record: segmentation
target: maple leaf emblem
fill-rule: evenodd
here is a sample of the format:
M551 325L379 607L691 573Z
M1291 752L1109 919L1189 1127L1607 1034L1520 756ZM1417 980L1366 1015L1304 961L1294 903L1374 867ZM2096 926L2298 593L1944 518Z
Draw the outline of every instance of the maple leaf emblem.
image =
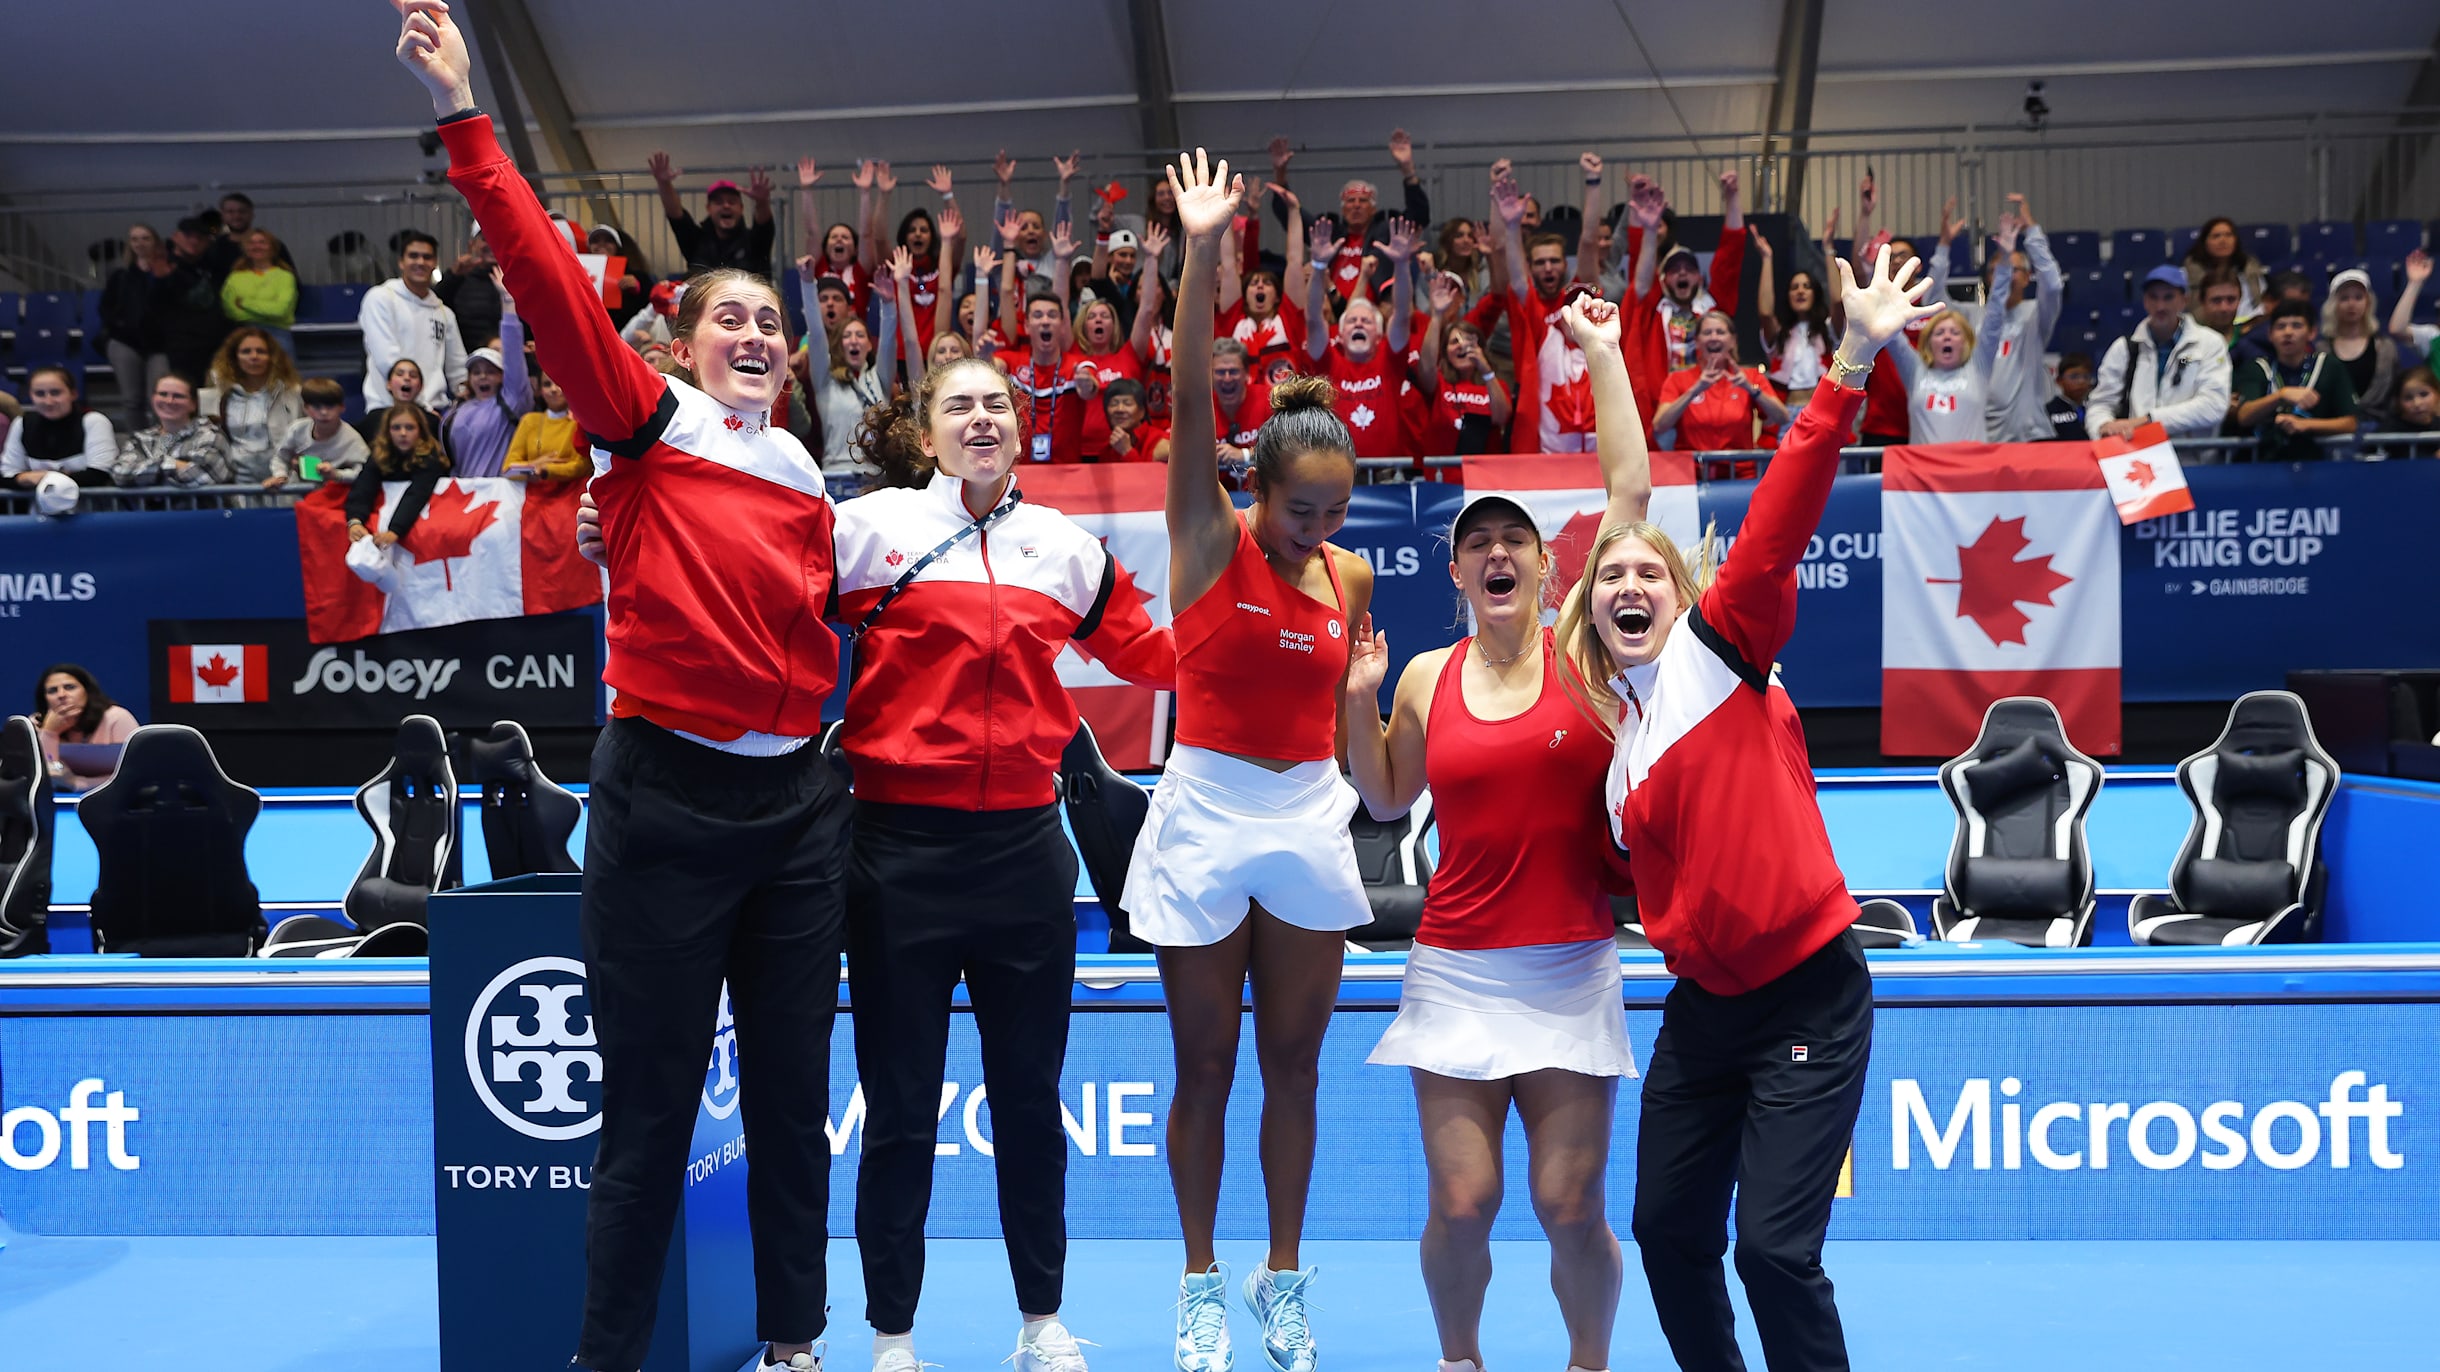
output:
M1376 416L1375 412L1367 405L1359 404L1348 416L1348 420L1359 429L1368 429Z
M2148 460L2139 459L2128 463L2128 477L2140 488L2147 488L2157 480L2157 474Z
M224 688L236 680L241 670L238 666L227 662L223 654L215 652L207 662L195 665L194 670L198 678L206 685L215 688Z
M736 415L729 415L724 418L724 424L730 431L741 431L744 427L744 421Z
M2023 559L2018 556L2030 543L2023 533L2025 517L2011 519L1994 518L1972 545L1959 547L1960 577L1952 579L1926 578L1927 584L1957 584L1960 588L1957 617L1972 618L1995 645L2026 644L2024 630L2031 620L2017 604L2052 606L2051 594L2074 580L2052 568L2050 554Z
M1572 516L1558 534L1548 541L1553 564L1553 592L1562 596L1580 579L1585 570L1585 560L1598 535L1603 511L1590 510Z
M499 507L496 502L471 510L473 491L460 481L446 481L437 488L413 528L400 543L417 564L439 560L443 565L445 590L454 590L449 559L471 556L472 543L498 520Z
M895 567L901 564L905 560L904 553L894 550L885 556L884 560L887 565Z

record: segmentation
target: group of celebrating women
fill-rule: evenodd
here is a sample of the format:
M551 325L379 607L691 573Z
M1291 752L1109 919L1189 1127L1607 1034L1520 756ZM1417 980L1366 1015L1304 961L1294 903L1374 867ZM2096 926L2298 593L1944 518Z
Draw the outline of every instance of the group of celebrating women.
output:
M1451 573L1477 631L1405 668L1385 727L1377 704L1389 647L1370 624L1368 564L1328 542L1347 513L1356 449L1321 378L1282 383L1250 443L1252 505L1238 511L1221 485L1209 349L1178 351L1167 497L1174 629L1152 626L1126 571L1079 525L1022 497L1019 404L1006 373L954 360L860 425L887 488L833 505L816 460L768 418L785 374L782 303L769 281L737 269L698 273L681 298L666 377L618 341L578 264L472 102L464 44L442 0L403 0L398 56L432 93L455 184L484 225L548 368L608 469L594 480L616 704L593 759L582 930L604 1086L577 1367L628 1372L644 1360L721 982L731 988L739 1045L758 1318L766 1366L813 1369L826 1318L829 1044L844 949L868 1114L855 1211L877 1372L917 1372L912 1339L952 992L963 978L980 1036L1004 1231L1020 1314L1018 1372L1084 1372L1082 1348L1061 1322L1066 1146L1057 1100L1073 979L1075 858L1053 808L1057 757L1078 723L1053 661L1072 642L1126 679L1177 691L1177 747L1152 802L1121 901L1157 952L1178 1064L1166 1145L1185 1243L1174 1360L1181 1372L1229 1372L1228 1274L1213 1252L1225 1118L1248 982L1263 1092L1260 1144L1270 1249L1241 1287L1271 1372L1320 1366L1300 1237L1314 1150L1318 1053L1336 1001L1344 933L1370 918L1346 828L1357 803L1391 816L1433 789L1443 846L1398 1014L1372 1058L1412 1071L1432 1186L1422 1256L1446 1369L1475 1372L1507 1110L1520 1113L1574 1369L1606 1369L1623 1265L1603 1204L1617 1079L1633 1075L1606 895L1631 881L1646 926L1678 976L1645 1072L1633 1226L1663 1328L1682 1368L1741 1368L1722 1268L1731 1191L1738 1201L1737 1259L1774 1372L1848 1365L1820 1247L1870 1048L1870 986L1811 787L1800 728L1770 666L1792 629L1797 563L1820 515L1874 354L1927 312L1906 273L1841 284L1848 326L1833 362L1757 492L1734 555L1710 578L1649 521L1647 449L1610 302L1570 301L1560 322L1587 360L1609 506L1585 574L1544 627L1548 554L1528 512L1497 496L1470 500L1453 524ZM1210 333L1223 236L1246 188L1197 152L1170 172L1182 238L1178 332ZM855 798L812 746L838 664L837 624L857 647L843 733Z

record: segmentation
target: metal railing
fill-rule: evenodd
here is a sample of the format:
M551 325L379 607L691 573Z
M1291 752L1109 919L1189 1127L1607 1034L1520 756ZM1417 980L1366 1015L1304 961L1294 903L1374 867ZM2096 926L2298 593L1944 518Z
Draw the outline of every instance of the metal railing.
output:
M78 508L95 511L291 508L318 488L314 483L292 482L277 488L241 485L189 487L81 488ZM2381 433L2316 439L2325 460L2366 462L2440 458L2440 431L2417 433ZM1358 483L1366 485L1401 484L1462 470L1462 456L1358 459ZM2184 460L2201 465L2255 462L2258 445L2256 438L2211 436L2170 440ZM1765 472L1775 453L1767 450L1701 452L1693 458L1701 481L1737 479ZM1841 449L1842 469L1851 474L1878 472L1884 449L1854 446ZM0 516L34 516L33 492L12 486L0 489ZM835 499L847 499L864 492L864 479L848 474L825 479Z
M1962 219L1979 234L1996 218L2009 191L2023 191L2039 220L2057 229L2184 228L2219 213L2252 223L2440 217L2440 168L2433 164L2440 108L2413 107L2371 114L2311 113L2115 124L1812 131L1800 153L1753 130L1606 139L1591 145L1609 161L1604 203L1617 203L1632 172L1658 179L1684 213L1713 213L1720 171L1738 169L1751 213L1791 213L1816 233L1834 204L1852 229L1857 183L1868 169L1879 183L1879 224L1904 233L1931 234L1945 198L1956 195ZM257 221L285 240L307 283L377 281L393 272L392 236L409 227L435 234L449 259L466 240L470 218L433 158L421 181L246 187L258 202ZM0 219L0 275L29 290L91 289L116 262L98 248L140 220L160 229L214 201L223 186L189 185L106 191L13 190ZM1578 205L1583 189L1574 145L1519 138L1501 143L1417 144L1417 168L1438 219L1485 214L1485 166L1512 156L1520 185L1549 208ZM611 217L639 243L651 268L665 276L682 265L648 174L633 171L536 175L545 202L586 226ZM1396 172L1379 144L1303 147L1290 173L1309 210L1333 207L1343 181L1359 176L1380 186L1384 208L1397 208ZM931 161L953 168L972 241L983 232L994 187L986 149L955 158L905 157L887 231L912 206L938 207L922 181ZM1079 220L1093 207L1089 188L1117 181L1129 191L1121 211L1142 212L1163 154L1097 156L1074 187ZM774 168L775 256L784 264L804 250L791 168ZM851 164L831 164L813 194L816 224L856 221ZM1048 209L1053 193L1047 157L1021 154L1018 203ZM702 187L715 177L746 181L744 167L689 168L681 198L699 215ZM1232 150L1249 177L1269 172L1260 148ZM1802 197L1788 194L1802 163Z

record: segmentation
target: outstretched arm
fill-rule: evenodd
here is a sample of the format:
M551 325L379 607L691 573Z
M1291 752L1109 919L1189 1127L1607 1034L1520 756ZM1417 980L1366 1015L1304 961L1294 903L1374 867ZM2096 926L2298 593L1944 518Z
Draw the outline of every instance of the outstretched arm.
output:
M1766 345L1776 345L1781 330L1776 315L1776 292L1774 251L1769 240L1758 227L1749 225L1746 231L1760 259L1757 286L1756 314L1761 335Z
M1332 260L1339 246L1339 240L1331 236L1325 226L1331 221L1316 217L1311 232L1310 259L1315 265L1307 273L1306 331L1308 356L1317 364L1326 356L1330 343L1326 297L1327 287L1326 273L1322 266Z
M1160 272L1160 260L1172 241L1165 225L1153 224L1148 227L1139 252L1137 308L1130 335L1130 346L1140 360L1150 362L1163 303L1164 285ZM1227 262L1218 274L1225 278L1234 275L1234 262Z
M1174 331L1179 344L1173 358L1171 459L1168 464L1165 505L1167 526L1172 546L1171 585L1173 612L1181 611L1207 592L1223 573L1236 544L1237 518L1220 480L1211 385L1214 286L1220 239L1243 191L1242 178L1231 180L1225 158L1213 165L1200 149L1190 157L1182 154L1168 173L1185 242Z
M1391 221L1390 237L1380 246L1380 253L1392 262L1392 286L1386 343L1393 353L1403 356L1408 348L1413 310L1413 277L1409 267L1420 242L1418 226L1412 221L1401 218Z
M2403 346L2412 346L2412 318L2417 300L2432 274L2433 262L2432 256L2419 248L2409 253L2404 263L2404 283L2388 322L2389 333Z
M1595 152L1580 153L1579 164L1584 177L1579 240L1576 251L1575 279L1598 286L1601 278L1599 239L1604 181L1603 161Z
M1575 345L1583 352L1594 406L1597 448L1607 501L1602 526L1639 522L1647 516L1652 491L1649 451L1622 349L1622 314L1620 306L1597 298L1578 298L1560 311L1559 322Z
M445 5L435 0L393 0L403 19L395 54L429 91L452 162L448 177L481 221L524 318L534 321L546 371L562 384L575 417L588 434L611 443L630 438L650 424L668 392L665 381L617 338L600 306L600 297L561 234L495 138L491 122L477 111L472 96L467 48Z

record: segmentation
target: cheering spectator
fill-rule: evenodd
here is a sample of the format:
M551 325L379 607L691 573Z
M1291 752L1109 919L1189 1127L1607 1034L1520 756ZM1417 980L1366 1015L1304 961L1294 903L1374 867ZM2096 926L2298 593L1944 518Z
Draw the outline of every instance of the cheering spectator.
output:
M147 400L153 383L169 371L169 358L159 348L158 325L150 314L157 283L172 270L171 258L154 228L139 223L127 230L126 261L107 276L101 294L100 315L105 337L104 350L127 409L129 430L142 428L147 420Z
M1315 217L1336 219L1337 254L1329 260L1313 259L1311 268L1324 278L1334 296L1348 298L1363 281L1366 294L1377 295L1388 280L1386 259L1382 253L1398 219L1413 225L1427 225L1432 219L1430 200L1416 172L1411 138L1404 129L1393 129L1387 148L1401 175L1403 208L1396 220L1379 215L1378 190L1371 182L1353 178L1342 186L1337 214ZM1296 152L1285 137L1275 137L1270 141L1271 183L1283 189L1289 184L1288 168ZM1295 200L1282 196L1273 207L1274 216L1291 232L1310 232L1311 222L1290 223L1291 215L1300 212ZM1365 282L1365 260L1370 256L1376 263L1369 282Z
M2271 353L2236 369L2236 425L2257 435L2256 461L2310 461L2324 456L2317 440L2323 436L2352 434L2357 427L2356 401L2346 366L2318 347L2311 304L2290 298L2272 306L2267 321Z
M2335 274L2322 313L2322 346L2345 368L2357 403L2357 414L2362 424L2374 428L2388 427L2399 374L2420 362L2409 342L2402 354L2400 342L2378 326L2378 303L2365 270L2352 268Z
M564 391L548 375L536 374L532 380L539 409L522 417L512 440L503 475L516 480L571 480L590 475L593 467L580 438L579 427L569 411Z
M273 456L271 480L264 484L276 487L294 479L311 483L352 482L371 454L359 433L344 423L346 396L343 386L328 377L307 378L300 389L306 417L294 422Z
M385 392L381 403L370 408L356 428L368 451L378 449L383 442L386 411L398 404L412 405L425 411L431 428L436 435L441 432L440 416L419 400L425 391L425 378L421 366L411 358L402 358L392 363L384 372Z
M268 230L254 229L242 235L243 256L221 284L221 301L224 314L234 324L257 327L267 333L282 352L294 356L293 332L298 296L297 278L287 262L287 251Z
M2225 347L2233 347L2238 337L2237 327L2243 299L2243 287L2238 277L2226 268L2214 268L2199 278L2188 276L2187 281L2194 302L2189 315L2197 324L2218 336Z
M227 438L232 479L237 484L270 484L274 449L302 416L301 382L292 361L264 329L248 326L233 331L213 360L208 384L199 401L202 412L213 418Z
M997 188L994 203L993 222L999 236L995 247L1004 257L1013 255L1019 286L1025 286L1035 274L1043 276L1046 282L1056 282L1063 263L1074 254L1072 246L1060 250L1052 246L1052 228L1067 234L1073 222L1070 184L1081 167L1081 152L1053 160L1058 173L1058 188L1051 220L1047 222L1037 210L1017 210L1011 197L1010 185L1017 165L1004 148L995 155L994 170Z
M2234 276L2241 289L2237 318L2249 321L2260 313L2267 294L2264 265L2247 252L2242 244L2234 221L2226 217L2215 217L2205 222L2184 261L2184 269L2189 282L2201 282L2210 271L2225 270Z
M500 343L497 347L485 346L469 354L467 366L468 397L444 415L441 434L445 450L451 455L453 474L466 479L501 476L514 430L532 403L523 326L502 280L492 282L502 304Z
M502 306L497 279L497 260L485 236L477 229L452 265L433 282L434 292L455 317L461 339L480 343L499 334Z
M2058 321L2063 301L2063 278L2043 230L2031 216L2022 193L2009 193L2001 219L2003 238L2013 228L2020 247L2009 252L2008 304L1992 365L1986 427L1991 442L2028 442L2049 440L2054 432L2046 410L2049 385L2043 355L2048 337Z
M1308 357L1332 383L1335 411L1347 426L1358 458L1405 456L1410 450L1400 416L1399 397L1409 383L1405 360L1412 313L1411 275L1403 268L1420 243L1413 223L1396 219L1378 251L1393 263L1391 304L1385 324L1382 310L1361 293L1348 301L1339 316L1335 341L1321 322L1327 318L1326 273L1318 265L1336 260L1342 245L1328 235L1327 218L1314 222L1311 261L1317 265L1308 288Z
M2013 233L2004 220L1997 253L1992 255L1980 330L1960 309L1948 308L1928 319L1916 348L1884 348L1883 355L1896 357L1898 374L1909 395L1910 438L1916 444L1986 441L1988 383L2008 303L2008 291L1998 280L2008 270L2015 245ZM1903 286L1911 273L1893 273L1892 278Z
M1022 461L1072 463L1084 460L1083 434L1087 411L1098 389L1098 371L1083 353L1068 347L1069 323L1063 303L1044 290L1027 298L1024 305L1021 330L1026 352L1015 362L1003 355L1021 420ZM1004 327L1014 322L1004 309ZM1003 289L1013 296L1014 289L1004 282Z
M449 474L451 463L443 449L431 414L419 405L398 405L381 412L381 440L351 485L344 507L351 543L371 535L384 548L397 543L419 518L442 476ZM374 533L366 525L382 502L384 481L405 481L407 485L384 528Z
M1696 365L1674 371L1665 383L1651 428L1672 450L1727 451L1751 449L1787 424L1789 412L1760 368L1738 366L1736 330L1733 318L1716 309L1705 312L1696 329Z
M1168 425L1148 417L1146 393L1141 383L1129 377L1107 383L1101 390L1103 417L1107 430L1103 461L1130 462L1167 461ZM1157 255L1147 255L1147 266L1157 274Z
M1749 235L1761 259L1757 305L1760 330L1769 358L1768 376L1791 409L1802 408L1827 371L1833 344L1829 321L1829 301L1816 274L1801 267L1789 274L1783 299L1775 299L1774 251L1768 237L1749 225Z
M62 663L46 668L39 678L32 713L50 772L58 789L81 792L100 786L109 776L85 776L64 767L59 760L58 749L61 744L123 745L139 726L131 711L113 702L88 670L75 664Z
M774 277L772 258L775 224L769 203L772 185L767 172L758 166L750 171L749 188L755 207L752 225L745 224L744 205L748 192L729 179L715 180L705 191L706 218L699 224L685 208L674 186L678 173L666 152L655 150L647 162L672 233L680 249L689 275L724 267L744 270L768 278Z
M1489 284L1490 256L1484 251L1481 229L1474 220L1459 215L1443 222L1438 234L1437 267L1457 276L1469 298L1481 295Z
M1213 341L1212 377L1219 460L1232 485L1241 482L1251 463L1251 450L1259 429L1270 413L1270 384L1256 378L1245 345L1233 338L1224 337Z
M910 268L905 301L899 303L899 332L913 343L915 356L921 357L936 337L942 317L941 264L956 262L962 248L962 216L956 206L953 175L945 165L933 165L926 184L941 198L942 214L938 220L923 205L910 208L898 221L891 242L908 253ZM863 241L876 245L889 208L889 191L878 189L871 202ZM800 182L812 165L811 158L800 161ZM920 377L917 373L908 377L910 385ZM958 230L947 227L954 219Z
M1660 265L1661 294L1653 307L1660 312L1671 370L1695 364L1695 333L1704 312L1717 309L1734 316L1739 306L1746 235L1738 173L1732 169L1719 174L1723 222L1719 243L1707 276L1697 254L1682 245L1664 240ZM1629 252L1638 249L1640 229L1630 229Z
M830 475L878 475L879 468L865 460L863 450L852 441L867 410L885 403L891 390L877 359L878 350L870 328L863 319L850 315L825 329L825 349L814 361L811 371L810 409L818 424L822 469Z
M81 486L110 486L118 452L112 426L105 416L85 408L79 399L74 375L62 366L33 367L27 380L28 411L9 428L4 446L0 446L0 479L29 490L51 471L65 474Z
M2123 437L2146 422L2159 423L2171 437L2214 434L2228 412L2231 369L2225 346L2218 333L2186 317L2186 278L2181 268L2163 263L2146 273L2141 289L2146 318L2129 336L2115 340L2104 354L2085 413L2084 431L2094 438Z
M1430 419L1418 445L1418 457L1504 453L1508 447L1506 431L1514 410L1511 399L1484 348L1479 330L1459 315L1463 286L1458 274L1443 271L1432 278L1428 287L1432 305L1421 353L1422 375L1432 383ZM1457 469L1428 469L1444 480L1457 480Z
M652 279L641 252L623 232L609 225L596 225L589 231L585 252L609 259L619 259L619 275L609 283L612 289L605 292L605 312L613 322L624 321L646 305L651 287Z
M2400 346L2428 355L2433 351L2435 342L2440 342L2440 327L2413 323L2413 316L2419 296L2433 273L2433 258L2420 248L2409 253L2403 264L2403 286L2389 321L2389 330Z
M2087 406L2095 381L2094 362L2087 353L2072 351L2062 355L2054 377L2055 392L2046 405L2046 412L2052 423L2052 437L2057 441L2082 440L2087 437L2086 418Z
M1217 300L1221 312L1216 327L1219 336L1233 339L1243 345L1252 365L1260 371L1279 359L1289 359L1291 366L1305 354L1307 321L1302 307L1294 302L1308 286L1307 235L1292 230L1287 236L1284 274L1263 266L1239 277L1224 254ZM1301 219L1295 195L1282 185L1268 188L1285 203L1289 217Z
M110 473L117 486L142 487L164 484L184 486L226 485L233 479L225 438L215 421L201 413L194 385L177 373L167 373L153 385L149 400L153 425L132 432L121 445Z
M1497 322L1506 322L1517 387L1511 446L1529 452L1582 451L1591 442L1593 419L1581 352L1551 322L1576 291L1570 289L1564 238L1526 232L1527 203L1503 164L1493 167L1491 232L1492 290L1466 317L1479 333L1488 337Z
M439 243L433 236L412 229L402 235L397 275L365 292L360 308L359 325L368 366L363 389L368 409L380 409L394 402L387 383L395 363L403 359L414 361L423 384L416 403L434 412L448 407L466 377L466 350L457 318L435 290Z
M169 270L156 276L148 311L149 333L158 340L159 350L167 356L168 368L191 378L207 376L212 358L225 338L229 327L220 302L220 279L205 259L213 240L208 223L198 216L181 220L171 239Z
M1165 289L1157 269L1162 251L1169 245L1168 230L1155 227L1152 239L1128 259L1136 275L1135 290L1139 305L1131 324L1125 322L1115 302L1097 295L1086 302L1079 311L1077 329L1079 348L1095 371L1096 384L1102 389L1122 379L1142 384L1149 374ZM1083 439L1086 460L1099 460L1106 454L1117 455L1109 445L1112 434L1104 422L1110 406L1105 394L1100 414L1088 413ZM1150 419L1149 391L1135 398ZM1140 456L1119 460L1150 460L1148 447Z

